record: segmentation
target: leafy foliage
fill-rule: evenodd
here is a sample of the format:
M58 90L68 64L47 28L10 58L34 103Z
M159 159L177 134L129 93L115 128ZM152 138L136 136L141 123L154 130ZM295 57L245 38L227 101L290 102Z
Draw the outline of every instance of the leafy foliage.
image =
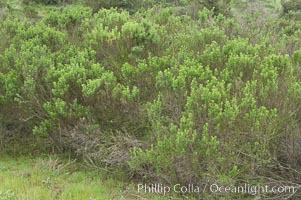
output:
M94 10L87 7L75 5L53 10L39 20L7 18L0 21L0 33L6 40L0 43L0 106L1 114L5 119L5 126L21 124L36 135L52 139L53 143L65 150L69 148L76 153L80 152L67 142L70 138L87 139L108 144L91 146L96 147L117 147L111 144L114 133L130 135L131 140L141 140L138 145L120 139L124 144L120 145L124 151L132 153L127 165L135 172L147 178L164 178L167 182L200 183L208 180L223 183L239 184L241 180L249 179L260 175L264 176L274 162L280 160L296 168L300 167L300 162L293 159L300 157L300 150L286 148L290 146L300 146L299 122L301 115L299 107L300 97L300 77L301 50L299 22L291 23L292 18L284 17L276 22L263 21L255 13L242 21L219 14L228 11L228 1L177 2L185 7L189 3L199 3L207 7L191 15L182 13L173 8L156 7L140 12L131 12L114 8ZM119 163L106 161L98 163ZM248 21L248 27L243 28Z

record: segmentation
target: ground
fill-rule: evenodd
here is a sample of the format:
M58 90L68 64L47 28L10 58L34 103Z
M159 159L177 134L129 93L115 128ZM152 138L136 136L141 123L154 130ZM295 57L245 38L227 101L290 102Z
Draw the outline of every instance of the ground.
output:
M133 199L154 199L161 200L168 199L157 195L152 195L140 194L136 192L136 188L134 184L128 185L127 181L122 179L123 175L119 174L120 180L116 179L116 173L112 179L110 172L104 171L97 171L83 168L80 164L73 160L65 159L61 159L56 156L41 156L33 158L29 157L20 157L14 158L3 154L0 158L0 200L12 200L16 199L27 200L96 200L107 200L112 199L116 200Z

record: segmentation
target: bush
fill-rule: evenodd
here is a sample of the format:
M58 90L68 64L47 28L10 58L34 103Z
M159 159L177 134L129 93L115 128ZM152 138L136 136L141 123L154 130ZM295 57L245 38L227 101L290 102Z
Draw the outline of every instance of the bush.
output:
M301 9L301 1L299 0L282 0L281 2L283 9L283 11L285 14L290 12L291 11L300 11Z
M73 3L76 1L74 0L23 0L22 3L26 5L28 5L34 3L42 4L47 5L56 5L64 3Z
M237 21L207 9L200 10L195 18L179 14L171 8L155 8L134 14L116 9L101 9L93 14L91 9L80 6L70 6L58 11L53 11L38 21L12 19L8 18L0 22L0 32L6 40L0 44L0 103L2 127L21 126L21 120L26 121L24 130L49 139L62 151L69 150L92 165L129 167L133 172L145 178L153 178L170 183L199 183L210 182L238 185L259 177L264 181L268 179L297 182L299 177L292 169L288 173L270 174L268 172L276 169L283 172L282 162L296 169L300 168L300 162L295 159L299 157L300 101L300 31L295 27L291 27L289 19L284 18L275 23L260 21L255 17L250 17L249 29L241 30ZM221 197L207 192L205 197L212 198Z

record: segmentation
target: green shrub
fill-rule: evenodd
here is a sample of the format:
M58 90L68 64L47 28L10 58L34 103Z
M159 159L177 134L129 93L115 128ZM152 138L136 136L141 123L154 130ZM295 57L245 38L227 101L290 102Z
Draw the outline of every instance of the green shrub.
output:
M282 0L281 3L283 8L283 12L285 13L289 13L291 11L300 11L301 9L301 1L299 0Z
M287 147L300 145L299 124L301 113L299 108L300 100L300 30L286 18L279 19L278 23L257 21L258 17L250 17L249 28L244 30L238 26L239 22L220 14L217 10L200 9L195 18L179 14L171 8L155 8L134 14L116 9L101 9L94 14L90 8L79 6L70 6L58 11L53 11L39 21L21 20L8 18L0 22L0 32L6 40L0 42L0 102L1 118L5 118L1 125L7 129L21 124L36 135L48 138L61 150L70 150L96 165L105 166L117 164L129 167L132 171L145 178L159 178L170 183L194 183L215 182L226 184L240 184L255 178L268 176L288 180L291 173L270 175L267 171L279 167L278 160L296 168L300 167L299 161L295 161L300 155L298 148L292 149ZM118 156L124 155L120 161L109 150L116 152ZM213 194L207 193L208 198L214 198Z

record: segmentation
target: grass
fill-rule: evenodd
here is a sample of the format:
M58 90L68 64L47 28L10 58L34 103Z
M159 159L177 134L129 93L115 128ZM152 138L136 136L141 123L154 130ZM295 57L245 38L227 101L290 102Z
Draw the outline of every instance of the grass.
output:
M5 155L0 155L0 200L13 200L17 199L26 200L84 200L135 199L153 199L162 200L167 199L157 195L145 195L137 194L134 184L129 184L126 180L122 180L122 175L118 178L109 176L107 172L92 171L84 168L74 161L66 160L61 159L55 156L41 157L36 158L24 157L13 158Z

